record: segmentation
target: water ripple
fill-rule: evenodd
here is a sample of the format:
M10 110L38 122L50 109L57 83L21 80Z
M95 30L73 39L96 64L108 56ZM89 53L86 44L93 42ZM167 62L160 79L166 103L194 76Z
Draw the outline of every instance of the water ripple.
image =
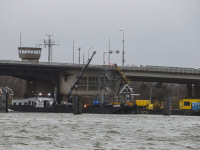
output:
M198 115L194 117L184 116L172 116L150 115L110 115L88 114L77 115L69 114L39 113L9 113L7 114L1 114L0 119L1 128L0 133L0 149L14 149L18 150L37 149L47 150L52 149L60 150L69 149L107 149L148 149L200 149L199 141L200 135L200 123Z

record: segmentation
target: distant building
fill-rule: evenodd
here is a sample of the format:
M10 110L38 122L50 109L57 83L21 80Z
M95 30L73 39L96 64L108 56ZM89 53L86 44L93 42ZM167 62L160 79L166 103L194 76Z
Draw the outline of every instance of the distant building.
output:
M9 99L13 99L13 97L14 93L13 93L12 89L8 88L9 87L0 86L0 97L3 92L4 91L8 91L9 95Z

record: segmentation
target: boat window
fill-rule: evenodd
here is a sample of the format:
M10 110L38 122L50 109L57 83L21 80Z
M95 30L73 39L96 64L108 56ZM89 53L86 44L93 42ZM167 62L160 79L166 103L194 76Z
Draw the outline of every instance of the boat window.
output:
M21 105L21 102L19 102L19 105Z
M27 105L27 102L25 102L24 105Z
M16 103L13 103L13 105L16 105Z
M190 106L190 102L189 101L185 101L184 104L184 106Z

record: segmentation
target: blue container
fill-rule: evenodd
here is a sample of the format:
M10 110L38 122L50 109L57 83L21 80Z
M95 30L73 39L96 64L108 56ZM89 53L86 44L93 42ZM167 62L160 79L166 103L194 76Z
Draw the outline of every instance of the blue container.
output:
M196 111L197 109L197 102L195 102L195 107L194 107Z
M100 105L100 102L98 101L93 101L93 105Z
M197 105L196 110L199 110L199 102L197 102Z
M195 110L195 102L192 102L192 110Z

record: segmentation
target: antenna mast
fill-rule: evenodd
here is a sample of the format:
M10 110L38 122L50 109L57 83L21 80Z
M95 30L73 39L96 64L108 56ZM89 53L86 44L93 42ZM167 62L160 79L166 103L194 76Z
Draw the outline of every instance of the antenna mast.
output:
M78 47L79 53L79 66L80 64L80 53L81 47Z
M108 55L108 66L110 63L110 54L109 52ZM110 37L109 39L109 51L110 53Z
M21 43L21 31L20 34L20 48L22 44Z
M85 54L84 52L83 55L83 63L84 65Z
M73 40L73 65L74 63L74 38Z
M52 40L51 39L50 37L54 35L45 35L48 36L48 40L43 39L45 40L43 40L44 42L44 44L40 44L46 46L44 47L48 46L48 62L52 61L52 46L55 45L59 45L57 44L56 43L56 42Z

